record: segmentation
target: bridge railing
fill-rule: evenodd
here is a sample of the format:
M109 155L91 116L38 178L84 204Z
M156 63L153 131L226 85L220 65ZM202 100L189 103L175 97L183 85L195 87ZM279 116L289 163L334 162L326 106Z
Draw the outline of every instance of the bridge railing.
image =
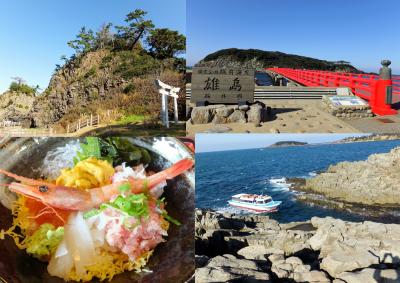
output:
M354 94L363 98L369 100L374 90L375 84L378 77L373 75L365 75L346 73L339 73L326 71L308 70L303 70L284 68L271 68L267 70L273 71L282 75L290 79L302 84L306 86L311 86L315 87L319 86L330 87L349 87Z
M391 70L387 67L391 64L389 60L383 60L382 63L383 66L380 71L380 76L368 74L363 74L345 73L325 71L315 70L308 70L285 68L268 68L268 70L279 74L306 86L341 87L347 87L351 89L352 93L368 101L373 112L378 115L389 115L398 113L390 106L394 103L400 101L400 76L395 76L391 77Z
M400 102L400 76L398 75L394 76L392 76L393 90L393 99L395 103Z

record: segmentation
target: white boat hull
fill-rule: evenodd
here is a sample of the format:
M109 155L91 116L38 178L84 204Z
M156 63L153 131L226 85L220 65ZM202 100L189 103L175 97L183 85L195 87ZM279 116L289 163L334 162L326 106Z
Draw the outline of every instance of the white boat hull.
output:
M229 205L242 209L249 210L257 212L270 212L277 211L278 207L281 203L281 201L273 201L271 202L266 205L262 205L247 203L235 201L230 200L229 202L228 200Z

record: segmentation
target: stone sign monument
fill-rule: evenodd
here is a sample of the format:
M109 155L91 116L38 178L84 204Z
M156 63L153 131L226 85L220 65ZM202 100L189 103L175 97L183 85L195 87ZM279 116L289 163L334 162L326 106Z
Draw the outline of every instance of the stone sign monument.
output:
M362 99L356 96L350 95L352 96L331 96L325 95L327 96L323 96L322 103L322 108L329 113L339 118L346 119L355 119L371 117L373 116L371 109L368 103Z
M205 104L206 102L211 103L226 104L233 103L237 104L252 103L254 102L255 76L255 69L223 68L194 67L192 75L192 84L191 88L192 92L191 97L191 102L195 103L198 105Z

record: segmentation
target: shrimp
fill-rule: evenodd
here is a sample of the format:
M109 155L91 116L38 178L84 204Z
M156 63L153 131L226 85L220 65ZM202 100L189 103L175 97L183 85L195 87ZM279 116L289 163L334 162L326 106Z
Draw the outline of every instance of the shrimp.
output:
M74 188L54 184L49 182L31 179L17 175L7 171L0 169L0 173L15 179L23 183L12 182L8 187L11 191L29 198L39 201L48 206L69 211L85 211L97 207L101 204L108 201L114 196L120 193L119 188L123 185L128 184L132 193L137 194L141 193L145 191L149 191L157 185L169 179L172 179L191 168L194 164L193 159L182 159L172 166L145 179L135 179L131 178L126 181L123 181L85 191Z

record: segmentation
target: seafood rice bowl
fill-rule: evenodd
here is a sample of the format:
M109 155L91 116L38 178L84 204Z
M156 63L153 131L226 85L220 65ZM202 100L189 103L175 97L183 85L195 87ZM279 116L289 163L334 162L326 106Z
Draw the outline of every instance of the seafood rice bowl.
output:
M194 179L192 154L179 140L172 138L133 139L129 138L90 138L83 139L49 138L1 140L0 152L0 199L2 204L0 211L0 281L15 282L113 281L118 282L185 282L193 276L194 268Z

